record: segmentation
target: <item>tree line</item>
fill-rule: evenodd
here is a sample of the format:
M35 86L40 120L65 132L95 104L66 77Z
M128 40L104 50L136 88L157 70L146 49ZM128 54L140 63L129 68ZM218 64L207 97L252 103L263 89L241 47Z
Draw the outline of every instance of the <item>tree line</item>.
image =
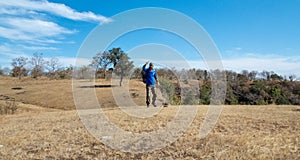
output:
M1 68L0 66L0 75L8 75L22 79L22 77L29 76L36 79L42 76L46 76L52 79L68 79L73 77L78 79L91 78L109 78L113 71L116 75L120 77L120 86L124 77L124 76L128 75L130 71L134 68L133 61L131 61L127 54L120 48L113 48L107 51L97 53L93 58L90 64L78 67L70 65L69 67L64 67L58 58L52 58L47 60L43 57L43 53L34 53L30 58L22 56L12 59L11 65L12 69L7 68L9 67Z
M212 84L213 75L217 73L226 75L226 93L225 104L243 104L256 105L279 104L285 104L300 105L300 83L297 79L296 75L283 76L271 71L250 71L244 70L239 73L234 71L228 71L197 69L184 69L180 70L173 68L157 68L156 70L159 77L161 89L165 92L166 98L171 104L209 104L211 100ZM141 68L134 66L128 55L120 48L113 48L109 50L97 53L92 59L90 64L85 66L77 67L72 66L64 67L57 57L45 60L42 53L35 53L29 58L21 56L13 59L11 63L12 69L0 67L0 75L9 75L20 79L25 76L30 76L34 79L45 75L51 79L68 79L73 77L78 79L95 78L103 78L110 79L113 73L120 78L120 87L125 76L132 79L141 79ZM179 78L183 76L189 77L181 83ZM181 95L182 90L186 90L184 96Z
M72 74L73 67L72 66L68 67L63 67L62 63L60 62L58 58L52 58L46 61L44 57L43 58L43 53L34 53L30 58L22 56L12 59L11 65L12 67L11 69L7 67L1 68L0 69L0 75L9 75L13 77L17 77L22 80L22 77L30 76L35 79L42 76L46 76L50 78L51 79L63 79L70 78Z
M226 75L226 89L225 104L236 105L240 104L243 105L263 105L274 104L281 105L285 104L290 105L300 105L300 82L296 80L296 75L287 76L281 76L273 72L264 71L260 72L254 71L249 72L245 70L240 73L229 71L212 70L210 71L198 69L183 70L179 71L175 69L158 69L157 71L164 87L167 92L169 102L175 104L210 104L212 92L212 83L221 83L217 81L213 81L213 75ZM182 77L182 74L189 78L179 80L178 77ZM183 92L184 96L182 96Z

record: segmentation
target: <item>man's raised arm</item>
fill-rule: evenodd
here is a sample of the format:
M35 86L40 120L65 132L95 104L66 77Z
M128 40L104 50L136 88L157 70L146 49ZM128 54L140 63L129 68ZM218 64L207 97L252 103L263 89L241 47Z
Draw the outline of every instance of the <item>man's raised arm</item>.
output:
M146 65L150 62L148 61L147 60L145 64L144 64L142 69L145 70L146 70L145 67L146 69Z

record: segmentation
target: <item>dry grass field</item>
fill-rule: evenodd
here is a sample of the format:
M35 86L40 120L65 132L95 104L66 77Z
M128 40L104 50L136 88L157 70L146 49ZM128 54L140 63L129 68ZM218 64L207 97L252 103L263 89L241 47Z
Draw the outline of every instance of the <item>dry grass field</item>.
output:
M18 108L15 114L6 114L0 115L0 159L114 159L300 159L300 106L225 106L216 124L211 132L203 139L198 139L198 134L209 106L198 106L198 111L195 118L186 132L176 141L161 149L149 152L137 154L115 150L107 146L95 138L88 132L78 116L73 100L71 80L49 80L42 78L37 80L27 79L19 80L8 77L0 77L0 98L2 103L10 98L16 99L16 103ZM97 86L96 89L97 97L104 111L104 114L114 123L122 129L133 132L150 132L165 127L168 123L177 113L179 106L171 106L163 108L155 116L148 118L139 118L126 115L117 108L113 98L109 81L100 80L96 82ZM145 98L143 84L134 80L130 84L130 93L134 93L133 101L139 105L143 105ZM147 112L147 108L140 106L141 110Z

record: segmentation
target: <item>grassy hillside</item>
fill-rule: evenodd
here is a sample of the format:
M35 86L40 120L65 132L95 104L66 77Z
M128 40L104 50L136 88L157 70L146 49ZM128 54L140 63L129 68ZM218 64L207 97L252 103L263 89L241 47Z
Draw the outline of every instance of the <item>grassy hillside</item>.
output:
M29 77L24 78L21 80L12 77L0 76L0 101L4 97L8 97L16 99L16 101L21 102L28 104L32 104L48 108L62 109L67 110L71 110L76 109L73 99L72 88L72 80L50 80L46 78L33 79ZM112 91L111 87L106 87L111 85L111 80L96 80L95 86L89 86L81 85L82 89L91 87L95 89L98 99L100 103L103 108L111 107L115 107L116 105L113 98ZM144 84L138 80L132 80L129 85L130 89L130 93L134 96L132 97L136 104L140 105L144 105L145 101L145 91Z
M300 133L300 106L282 105L260 105L255 106L237 105L225 106L222 113L212 131L203 140L197 137L209 106L199 105L195 118L189 127L180 138L166 147L155 151L136 154L124 152L112 149L96 139L86 129L76 112L73 100L71 80L50 80L43 78L37 80L29 79L20 80L9 77L0 77L0 106L14 99L18 110L13 114L0 114L0 159L152 159L156 157L160 159L300 159L300 145L299 141ZM172 106L152 109L157 109L158 113L150 118L139 118L131 116L118 109L113 98L111 85L109 81L99 80L94 87L99 101L104 109L104 113L110 121L120 128L124 130L136 133L156 131L167 126L177 113L179 106ZM140 105L138 109L145 113L150 111L144 105L145 93L144 84L133 79L129 85L129 92L136 104Z
M226 106L215 127L209 135L203 139L198 139L197 135L207 110L207 106L200 106L196 117L188 130L175 142L162 149L148 153L138 154L128 153L114 150L97 140L90 134L85 129L75 111L64 111L44 109L38 109L31 105L23 105L22 108L28 111L11 115L0 116L0 143L2 146L0 149L0 159L104 159L147 159L157 157L161 159L227 159L299 159L300 151L299 139L300 135L300 124L298 119L300 112L296 110L300 106ZM109 116L114 123L124 129L136 132L149 132L165 126L176 111L177 107L168 107L163 109L158 115L150 119L139 119L128 116L116 109L105 110L105 114Z

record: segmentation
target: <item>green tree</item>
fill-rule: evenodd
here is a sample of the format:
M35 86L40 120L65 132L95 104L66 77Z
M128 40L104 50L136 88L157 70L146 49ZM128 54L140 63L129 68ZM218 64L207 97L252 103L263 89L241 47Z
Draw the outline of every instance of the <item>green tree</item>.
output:
M106 51L97 53L93 58L91 65L92 66L96 69L96 73L100 72L99 71L103 72L104 78L106 77L107 66L108 68L111 64L112 66L111 68L115 69L116 66L124 54L125 54L121 48L113 48L108 51L108 52Z
M228 82L227 87L225 102L227 104L234 105L239 103L237 98L236 95L235 95L233 90L229 83Z
M122 86L122 82L124 77L125 76L129 75L131 70L134 68L133 61L128 60L131 59L126 55L128 54L122 53L121 54L115 61L117 61L117 63L113 66L115 67L114 72L116 75L120 76L120 80L119 85Z
M142 78L141 73L141 68L135 68L133 72L132 78L139 79L141 79Z
M211 82L209 81L203 81L203 83L200 87L200 104L204 104L206 105L210 104L211 92Z
M272 73L270 76L271 80L279 80L279 81L283 80L283 77L275 73Z
M281 96L281 90L279 88L275 87L274 87L270 89L270 94L272 98L272 103L277 103L278 100Z
M108 51L109 52L103 51L105 52L100 52L94 56L92 61L91 66L92 66L96 69L96 73L98 73L100 71L104 72L104 78L106 78L106 75L107 67L112 66L111 68L113 69L115 74L119 76L120 76L120 87L122 84L123 79L134 67L133 62L128 59L130 59L126 53L120 48L113 48Z
M173 83L171 81L164 78L160 78L159 81L159 85L160 83L159 87L161 91L163 96L166 101L167 102L171 104L174 104L174 100L175 100L177 99L173 97L177 96L175 94L175 87Z
M194 105L199 103L197 101L195 95L191 89L190 90L189 89L185 95L184 95L183 99L182 104L187 105Z
M108 58L110 62L108 63L112 63L114 68L115 68L115 67L118 63L124 54L126 54L122 49L118 47L119 48L111 48L113 49L109 50L109 53Z

